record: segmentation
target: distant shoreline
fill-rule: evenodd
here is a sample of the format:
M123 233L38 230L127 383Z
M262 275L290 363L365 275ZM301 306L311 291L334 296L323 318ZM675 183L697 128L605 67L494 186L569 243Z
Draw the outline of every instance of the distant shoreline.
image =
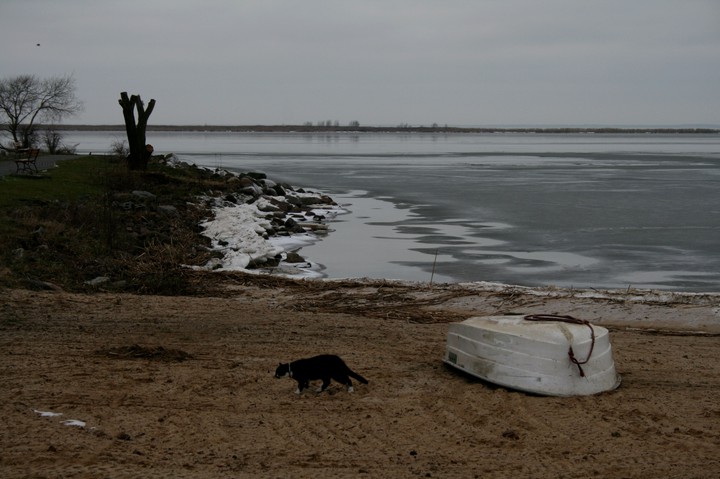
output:
M147 131L223 132L236 132L259 133L267 132L290 133L429 133L436 134L459 133L491 134L498 133L572 134L720 134L720 129L708 128L622 128L608 127L588 128L562 127L534 128L455 127L447 126L399 126L395 127L365 126L276 125L148 125ZM121 124L115 125L54 125L53 128L60 131L125 131L125 126Z

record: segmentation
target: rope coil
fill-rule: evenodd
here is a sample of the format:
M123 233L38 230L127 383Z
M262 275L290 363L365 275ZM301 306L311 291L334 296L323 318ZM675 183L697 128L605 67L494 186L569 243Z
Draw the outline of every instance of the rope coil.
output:
M590 329L591 335L591 345L587 357L584 361L580 361L576 358L571 343L569 347L568 355L571 362L577 366L581 377L586 377L581 365L588 363L593 351L595 343L595 333L592 325L589 321L580 319L567 315L541 314L533 314L531 315L526 315L523 319L530 321L552 321L563 322L573 324L585 325Z

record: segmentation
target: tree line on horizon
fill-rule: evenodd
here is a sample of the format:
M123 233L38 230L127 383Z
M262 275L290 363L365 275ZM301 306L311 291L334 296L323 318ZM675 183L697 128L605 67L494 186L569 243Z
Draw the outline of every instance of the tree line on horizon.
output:
M405 132L432 133L535 133L558 134L588 133L603 134L648 134L652 133L697 134L720 134L720 128L681 128L659 127L640 128L632 127L479 127L459 127L434 124L430 126L403 124L395 126L385 126L341 125L331 121L331 125L307 122L298 125L286 124L271 125L266 124L242 125L147 125L147 131L195 131L260 132ZM124 129L124 125L120 124L110 125L70 124L56 125L56 128L67 131L115 131Z

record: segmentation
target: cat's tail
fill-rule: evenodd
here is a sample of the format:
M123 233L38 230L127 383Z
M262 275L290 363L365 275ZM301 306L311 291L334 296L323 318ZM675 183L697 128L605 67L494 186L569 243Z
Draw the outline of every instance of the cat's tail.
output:
M364 378L364 377L353 371L348 368L348 375L354 378L360 382L364 384L368 384L368 380Z

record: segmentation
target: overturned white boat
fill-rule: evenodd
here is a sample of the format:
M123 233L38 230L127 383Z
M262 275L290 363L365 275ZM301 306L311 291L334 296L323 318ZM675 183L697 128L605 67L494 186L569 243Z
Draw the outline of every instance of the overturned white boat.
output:
M536 394L554 396L590 395L618 388L621 378L616 372L607 329L570 316L546 315L530 315L526 316L500 316L476 317L449 325L444 362L481 379L509 388Z

